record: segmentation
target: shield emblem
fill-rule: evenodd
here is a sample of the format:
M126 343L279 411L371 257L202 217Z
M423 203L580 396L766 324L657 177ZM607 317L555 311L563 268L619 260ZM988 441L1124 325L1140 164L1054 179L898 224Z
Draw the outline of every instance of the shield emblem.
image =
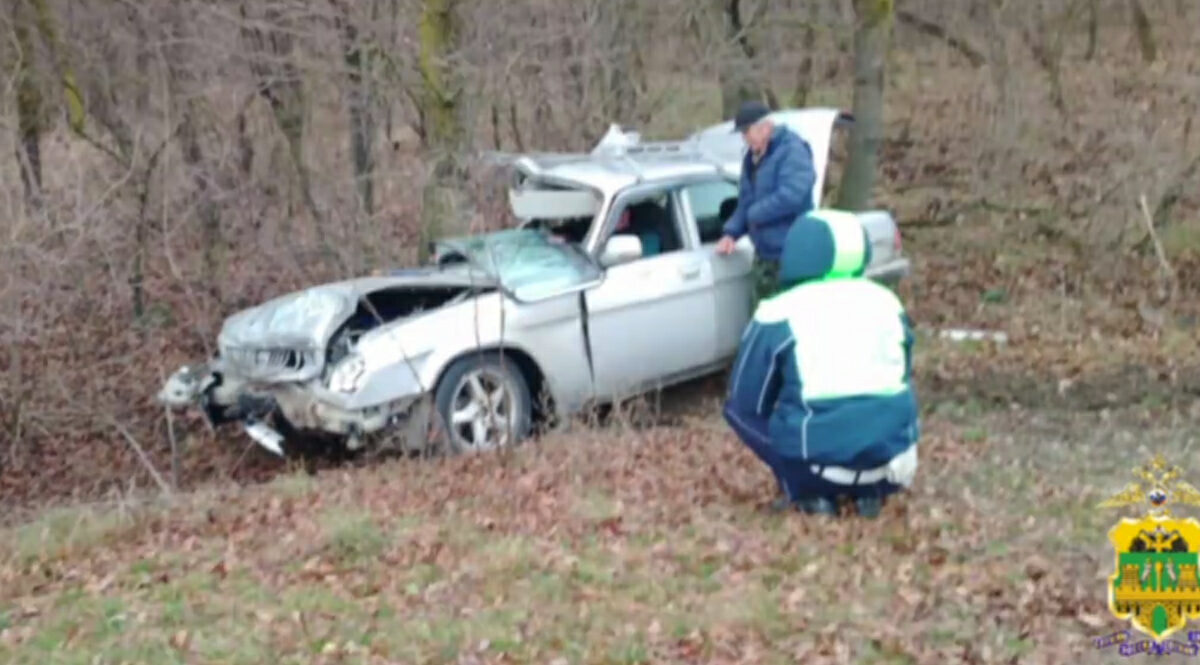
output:
M1148 515L1138 520L1125 518L1110 530L1109 537L1116 554L1115 570L1109 579L1109 609L1118 619L1130 621L1135 628L1159 641L1186 626L1189 620L1200 619L1200 581L1197 576L1197 567L1200 562L1200 522L1192 518L1182 519L1159 515Z

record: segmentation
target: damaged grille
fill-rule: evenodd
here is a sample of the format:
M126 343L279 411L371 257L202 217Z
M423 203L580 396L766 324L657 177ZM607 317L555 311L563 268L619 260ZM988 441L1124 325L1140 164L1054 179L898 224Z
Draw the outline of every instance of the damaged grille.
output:
M276 377L280 375L306 373L305 370L315 369L317 364L315 355L309 352L293 349L259 349L230 347L222 349L222 355L226 361L236 367L247 376L257 378Z

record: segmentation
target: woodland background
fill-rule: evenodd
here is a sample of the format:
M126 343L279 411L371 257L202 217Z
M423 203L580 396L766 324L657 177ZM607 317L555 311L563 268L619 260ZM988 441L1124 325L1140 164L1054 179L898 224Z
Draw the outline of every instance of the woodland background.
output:
M1121 657L1092 640L1130 627L1106 608L1115 557L1106 533L1122 511L1095 508L1131 480L1130 467L1159 452L1191 478L1200 467L1200 136L1200 4L1183 0L258 0L6 0L0 4L0 545L0 663L650 663L1109 663ZM914 372L923 416L918 480L874 521L764 514L774 483L718 416L723 377L664 391L608 420L490 455L345 466L310 474L286 467L237 433L211 433L195 418L169 420L151 398L168 372L209 352L222 318L237 309L313 282L417 262L421 237L504 224L503 181L484 155L491 151L588 149L612 121L666 139L724 119L741 98L758 94L778 105L854 106L866 129L837 149L838 199L848 207L885 206L898 217L914 272L899 290L919 330ZM953 327L1005 332L1006 343L943 339Z

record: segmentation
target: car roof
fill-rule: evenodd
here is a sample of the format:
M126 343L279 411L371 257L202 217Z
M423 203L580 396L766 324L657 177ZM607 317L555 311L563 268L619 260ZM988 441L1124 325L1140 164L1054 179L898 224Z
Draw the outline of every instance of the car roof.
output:
M591 187L599 190L607 196L639 183L667 181L685 177L710 175L719 176L721 172L717 165L697 160L697 155L689 153L671 155L653 154L634 154L618 157L581 153L569 156L560 154L546 155L527 155L517 161L534 166L525 172L541 180L554 181Z
M733 121L726 121L702 129L679 141L642 142L637 132L625 132L614 124L592 151L585 153L528 153L504 156L503 161L513 162L528 176L550 182L558 181L565 186L583 186L595 188L607 197L635 184L659 182L706 175L737 179L745 147L742 138L732 130ZM834 108L810 107L775 111L770 115L776 122L799 132L812 146L819 179L823 176L832 125L852 120L852 116Z

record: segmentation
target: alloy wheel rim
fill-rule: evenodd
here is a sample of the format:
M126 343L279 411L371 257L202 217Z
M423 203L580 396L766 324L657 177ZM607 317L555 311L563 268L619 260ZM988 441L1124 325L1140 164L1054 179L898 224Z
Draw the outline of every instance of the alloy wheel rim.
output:
M475 450L486 450L506 445L511 437L515 416L512 392L504 377L497 372L487 369L477 369L463 376L458 382L451 401L449 429L456 442L466 449Z

